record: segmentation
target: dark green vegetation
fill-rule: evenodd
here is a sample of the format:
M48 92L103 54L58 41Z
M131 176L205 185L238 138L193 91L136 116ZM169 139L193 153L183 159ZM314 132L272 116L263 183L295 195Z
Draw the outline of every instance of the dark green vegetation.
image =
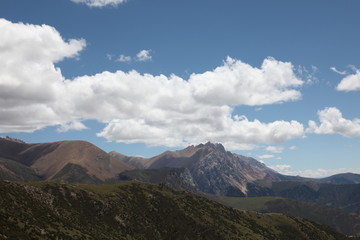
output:
M351 184L342 184L344 185L304 181L286 181L276 182L264 181L249 186L249 195L256 196L270 196L268 197L255 197L247 198L215 196L216 195L199 194L228 206L244 210L251 210L266 213L281 213L286 215L300 217L327 225L340 232L347 235L360 235L360 217L358 213L350 212L345 209L354 210L354 206L357 206L356 202L360 202L357 196L360 190L359 185ZM181 185L181 173L184 169L160 168L162 169L133 170L122 172L119 179L126 180L136 179L142 181L156 183L165 183L173 188L186 189L196 193L196 189L192 189L187 186ZM337 179L347 177L354 177L350 174L342 174L333 178ZM289 198L275 197L277 196L283 196ZM327 181L331 178L329 178L323 181Z
M270 196L275 196L294 199L300 201L311 202L329 206L341 208L356 213L360 213L360 184L338 184L322 183L306 181L275 181L277 182L262 181L257 184L262 188L263 192ZM262 192L258 192L258 196L261 196Z
M0 181L0 239L128 239L271 239L301 239L328 240L335 239L340 240L346 238L323 225L297 218L276 214L264 214L240 211L182 191L176 191L162 185L156 185L137 182L131 182L115 185L99 185L95 186L87 185L52 183L48 182L30 183L17 183Z
M333 178L327 178L327 180L317 182L313 181L256 181L247 185L248 190L247 195L251 197L262 197L267 196L289 198L305 202L321 204L321 205L340 208L355 213L360 214L360 184L343 184L323 183ZM194 188L189 184L184 184L184 169L161 168L163 169L132 170L123 172L119 175L119 179L124 181L129 180L137 180L154 183L163 183L171 187L179 189L184 189L194 191L199 189ZM350 174L344 174L347 176L353 176ZM338 179L335 174L335 179Z
M0 213L7 213L4 230L23 235L13 237L20 240L24 236L40 237L39 233L50 239L59 236L63 239L75 238L82 239L93 237L97 239L109 239L107 235L98 234L106 232L115 236L139 238L148 238L163 239L188 233L188 238L207 238L211 235L217 238L244 238L247 233L255 239L261 239L260 234L269 239L279 239L282 224L269 225L267 216L260 215L254 219L255 213L244 213L234 211L245 219L249 218L261 231L257 230L246 220L235 220L224 214L227 210L204 203L207 207L204 209L200 207L193 213L188 213L183 204L178 202L179 192L170 191L169 188L188 191L201 196L206 193L217 194L212 199L232 207L269 213L281 213L296 217L300 217L328 225L340 232L349 235L359 234L359 215L344 210L360 213L360 183L360 175L348 173L321 179L309 179L293 176L282 175L253 159L226 151L221 144L206 143L176 151L169 151L152 158L129 157L115 152L108 154L92 144L82 141L69 141L28 144L20 140L8 138L0 138L0 180L4 180L40 183L28 185L9 184L14 187L14 192L10 197L21 210L18 214L11 206ZM44 181L90 184L115 184L132 180L160 184L161 188L150 185L133 183L124 185L91 187L50 183ZM292 219L284 228L296 228L300 237L306 231L298 226L298 220ZM144 186L152 186L154 201L146 200L149 187ZM148 215L142 216L133 216L134 208L138 208ZM268 196L265 198L228 198L219 196L238 196L257 197ZM95 205L110 210L100 214ZM50 205L41 201L43 195L45 200L49 197ZM158 210L163 204L169 213ZM196 197L191 197L195 206L199 203ZM125 186L132 186L132 190L124 191ZM18 202L17 196L24 201ZM284 218L276 215L275 219ZM101 188L101 193L95 192ZM170 209L175 209L174 215ZM166 227L169 222L170 230ZM270 228L266 232L263 228Z
M327 225L340 232L346 235L360 235L360 215L340 209L313 203L309 203L295 200L277 197L249 197L245 198L216 196L212 195L206 195L206 197L225 205L239 209L256 211L264 213L281 213L286 215L299 217Z

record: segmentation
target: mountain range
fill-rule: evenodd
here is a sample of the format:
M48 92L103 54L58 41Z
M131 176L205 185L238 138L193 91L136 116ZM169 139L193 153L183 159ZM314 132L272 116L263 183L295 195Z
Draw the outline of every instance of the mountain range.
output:
M93 184L113 184L132 181L148 182L167 186L173 189L184 190L231 207L268 213L272 212L281 213L296 217L301 217L327 225L346 235L360 235L360 175L348 173L340 174L321 179L313 179L296 176L287 176L274 171L255 159L229 152L220 144L207 143L188 147L182 150L165 152L152 158L146 158L126 156L115 151L107 153L87 141L68 141L28 144L20 140L8 138L0 138L0 180L28 182L54 181L61 182ZM247 199L251 202L262 202L261 206L247 208L244 203ZM265 202L261 200L263 196L274 197ZM240 208L238 202L243 203Z
M169 151L149 159L136 157L128 157L115 152L110 152L110 155L122 161L139 169L148 169L148 170L165 168L178 169L184 169L179 176L189 188L194 188L195 190L217 195L246 196L248 191L247 186L248 182L253 182L257 180L281 180L285 177L252 158L234 154L228 151L220 144L214 144L209 142L195 146L190 146L182 150L174 151Z

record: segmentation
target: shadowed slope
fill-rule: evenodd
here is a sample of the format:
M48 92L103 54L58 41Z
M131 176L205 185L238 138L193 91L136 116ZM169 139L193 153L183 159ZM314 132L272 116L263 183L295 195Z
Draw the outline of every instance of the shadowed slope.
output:
M100 239L212 239L220 240L227 239L302 240L339 240L347 238L322 225L297 218L276 214L262 214L237 210L182 191L175 191L163 186L134 182L117 185L101 185L93 186L89 185L59 184L43 182L35 184L20 184L0 181L0 192L2 197L0 201L0 237L11 239Z

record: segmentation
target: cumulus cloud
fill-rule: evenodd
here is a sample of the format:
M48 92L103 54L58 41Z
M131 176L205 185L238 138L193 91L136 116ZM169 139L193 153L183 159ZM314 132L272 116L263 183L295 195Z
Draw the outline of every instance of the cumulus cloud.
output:
M268 159L275 158L275 156L273 155L267 154L263 154L265 155L259 155L258 158L261 159Z
M131 62L132 60L131 56L128 56L121 54L117 60L115 61L122 62Z
M162 75L141 74L136 71L125 72L121 71L111 72L106 71L92 76L80 76L70 80L64 78L54 63L70 57L76 57L86 44L84 40L64 40L55 29L45 25L40 26L11 22L1 19L0 24L1 37L0 42L1 67L0 72L0 132L32 131L48 126L60 125L58 131L79 130L86 128L78 119L92 119L105 123L105 128L97 135L111 141L130 143L141 142L149 145L182 146L208 141L221 142L232 150L255 149L259 143L273 144L281 143L294 138L301 138L304 133L304 126L296 121L286 121L262 122L256 119L249 120L246 116L232 114L236 105L248 105L252 106L277 103L299 99L301 95L295 88L302 85L302 80L295 77L291 63L281 62L271 58L265 59L260 69L229 57L223 65L211 71L191 75L189 79L184 79L175 75L166 76Z
M61 97L58 90L62 89L64 79L59 68L55 67L54 63L58 62L66 58L72 58L77 57L79 53L86 45L85 39L72 39L65 41L55 29L47 25L35 25L20 23L13 23L4 19L0 19L0 31L2 36L0 40L0 108L0 132L31 131L62 122L62 116L58 114L56 110L53 106Z
M323 110L317 112L320 120L319 126L315 121L309 121L309 127L305 130L310 133L321 134L338 134L342 135L346 137L360 137L360 119L356 119L350 120L343 118L342 114L339 109L334 107L330 107Z
M177 146L184 146L206 141L221 142L230 149L237 150L250 150L257 147L248 143L280 143L293 138L299 138L303 136L303 126L299 123L295 121L289 122L279 121L268 123L263 123L257 120L251 121L245 118L239 119L230 117L223 113L219 116L210 112L219 110L204 109L203 111L210 111L205 115L211 115L213 119L207 118L201 112L199 118L190 116L175 119L169 118L164 118L164 120L152 121L136 120L132 119L118 120L112 120L107 126L98 136L104 137L111 141L115 141L131 143L138 142L146 142L151 145L164 145L172 147ZM132 126L130 131L127 126ZM199 113L194 112L195 116Z
M80 121L75 120L67 123L65 123L60 125L60 127L58 127L57 132L67 132L71 130L75 130L78 131L86 129L89 129Z
M356 72L355 74L349 75L342 79L336 88L339 91L356 91L360 90L360 70L356 70Z
M78 3L85 4L90 7L102 7L110 5L111 6L116 6L120 4L124 3L128 0L70 0L73 2Z
M296 150L298 148L295 146L290 146L289 149L292 150Z
M300 99L301 93L293 88L303 85L303 81L297 78L294 72L293 65L288 62L281 62L271 58L266 58L263 62L260 69L253 67L241 61L228 57L222 66L218 67L214 70L199 74L191 74L189 81L193 88L194 96L198 101L215 105L221 105L225 104L232 105L246 105L253 106L278 103Z
M115 60L118 62L128 63L130 62L134 60L134 61L141 62L151 61L152 60L152 56L150 54L151 50L141 50L135 55L137 56L129 56L122 54ZM113 58L109 59L110 60Z
M282 147L272 146L268 146L267 148L266 146L266 150L274 153L282 153L284 148Z
M142 50L138 53L137 54L135 59L137 59L135 60L141 62L150 61L152 60L152 56L150 54L151 51L149 50Z

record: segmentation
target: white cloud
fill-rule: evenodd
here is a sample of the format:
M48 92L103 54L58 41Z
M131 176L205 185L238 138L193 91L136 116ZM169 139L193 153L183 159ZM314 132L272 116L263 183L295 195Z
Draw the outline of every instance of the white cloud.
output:
M301 93L293 88L303 85L303 81L297 78L294 73L292 64L288 62L281 62L271 58L265 58L260 69L251 66L238 60L228 57L223 66L218 67L212 71L210 71L200 74L191 74L189 81L194 91L194 97L199 101L207 104L218 105L246 105L253 106L278 103L300 99Z
M128 56L121 54L117 60L115 61L122 62L131 62L132 60L131 56Z
M78 56L78 54L86 45L85 40L78 40L72 39L65 41L55 29L46 25L35 25L20 23L13 23L4 19L0 19L0 32L1 32L0 45L0 132L32 131L47 126L61 123L63 117L59 114L53 106L61 97L58 90L62 88L64 79L59 68L54 67L54 63L58 62L66 58L73 58Z
M120 4L124 3L128 0L70 0L76 3L86 4L87 6L92 7L103 7L108 5L112 6L116 6Z
M305 177L316 178L320 178L327 177L333 175L342 173L346 173L350 172L352 173L356 173L360 174L360 168L348 168L330 169L324 169L318 168L320 169L310 169L299 171L297 171L297 175Z
M342 135L346 137L360 137L360 119L356 119L350 120L343 118L342 113L337 108L333 107L329 107L324 109L325 110L318 111L319 121L320 119L320 126L314 121L309 121L309 127L305 130L310 133L321 134L338 134Z
M296 150L298 148L295 146L290 146L289 149L292 150Z
M356 72L355 74L349 75L342 79L341 82L337 85L336 89L339 91L355 91L360 90L360 70L356 70Z
M319 82L319 81L316 75L317 75L318 69L316 66L311 66L311 69L309 69L303 66L298 66L297 69L297 76L305 80L306 84L310 85L315 83Z
M336 67L331 67L330 70L334 71L334 72L339 74L341 75L345 75L348 73L345 71L340 71L335 68Z
M56 130L59 132L67 132L71 130L75 130L78 131L83 130L88 128L82 123L79 121L75 120L70 122L59 125L61 126Z
M272 146L268 146L267 148L266 146L266 150L274 153L282 153L284 148L282 147Z
M259 148L259 146L255 144L243 143L241 143L233 141L229 141L225 139L224 138L224 142L222 142L222 144L225 148L226 149L230 151L237 150L253 150L257 148Z
M278 172L285 175L297 176L313 178L322 178L342 173L348 173L348 172L360 174L360 168L349 168L329 169L324 169L320 168L316 169L296 170L293 170L291 165L287 165L285 164L283 165L279 165L269 166L269 167Z
M275 158L275 156L273 155L267 154L263 154L265 155L259 155L258 158L261 159L268 159Z
M195 116L184 116L180 118L174 119L170 117L172 114L160 111L159 113L169 116L162 119L154 120L148 119L147 122L144 118L136 120L132 119L112 120L108 125L98 136L104 137L109 140L129 143L140 142L145 142L151 145L163 145L172 147L177 146L184 146L206 141L221 142L227 147L232 150L250 150L256 147L255 143L264 143L262 142L279 143L294 138L302 137L303 133L303 126L297 122L286 122L278 121L270 123L262 123L257 120L251 122L246 119L238 120L225 115L224 113L216 114L217 110L213 109L205 109L201 111L209 111L207 112L194 112ZM206 118L203 114L212 116L212 119Z
M291 166L292 165L281 164L283 165L279 165L269 166L269 167L278 172L283 174L290 175L292 174L287 174L290 172Z
M138 54L137 52L136 59L137 61L141 62L150 61L152 60L152 56L150 54L151 50L141 50Z
M233 115L234 105L255 105L270 104L299 99L301 95L299 91L292 89L302 84L301 80L296 78L291 63L284 63L271 58L265 59L260 70L242 62L229 58L222 66L202 74L193 74L187 80L174 75L168 76L161 75L141 74L136 71L103 72L92 76L81 76L71 80L66 80L53 64L67 57L76 57L85 46L85 40L74 40L64 41L55 29L45 25L40 26L12 23L5 20L0 20L0 30L2 37L0 41L0 100L0 132L32 131L48 126L61 125L59 131L85 128L78 120L95 119L107 125L98 135L110 141L129 143L142 142L150 145L181 146L208 141L221 142L232 150L255 149L259 143L273 144L281 143L294 138L301 138L304 133L304 126L296 121L277 121L265 123L256 119L250 120L244 116Z

